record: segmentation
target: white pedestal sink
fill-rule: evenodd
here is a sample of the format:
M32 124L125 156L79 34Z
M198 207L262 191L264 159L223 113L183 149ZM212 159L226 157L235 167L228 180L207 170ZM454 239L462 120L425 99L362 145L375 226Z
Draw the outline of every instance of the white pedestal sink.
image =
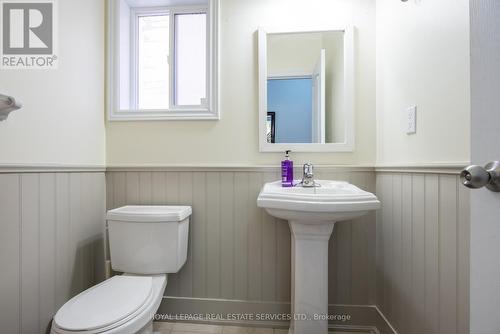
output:
M292 234L292 278L292 319L289 334L327 334L328 327L328 242L333 230L335 222L349 220L363 215L372 210L376 210L380 207L380 203L375 195L346 182L319 180L315 180L319 187L307 188L299 186L288 188L283 188L280 181L265 184L261 191L257 200L257 205L265 209L270 215L288 221Z

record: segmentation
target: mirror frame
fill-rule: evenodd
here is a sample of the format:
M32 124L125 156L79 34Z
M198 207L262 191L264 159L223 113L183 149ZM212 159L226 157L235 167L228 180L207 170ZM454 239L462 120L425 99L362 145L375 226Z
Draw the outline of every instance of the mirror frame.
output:
M285 31L281 30L275 31L271 31L263 28L258 29L258 55L259 77L259 152L282 152L286 150L291 150L295 152L353 152L355 145L355 103L354 50L354 27L345 27L343 28L334 28L317 30ZM346 137L344 142L334 143L268 143L266 133L267 111L267 36L270 34L284 34L297 33L320 32L331 32L334 31L344 31L344 104L346 125Z

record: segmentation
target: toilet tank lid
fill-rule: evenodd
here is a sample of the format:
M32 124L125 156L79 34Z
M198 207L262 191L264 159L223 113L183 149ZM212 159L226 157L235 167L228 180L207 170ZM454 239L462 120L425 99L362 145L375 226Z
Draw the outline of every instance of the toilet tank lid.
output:
M134 205L129 205L107 211L106 220L117 221L142 222L179 222L184 220L192 214L192 210L191 206L166 206L156 205L152 206Z

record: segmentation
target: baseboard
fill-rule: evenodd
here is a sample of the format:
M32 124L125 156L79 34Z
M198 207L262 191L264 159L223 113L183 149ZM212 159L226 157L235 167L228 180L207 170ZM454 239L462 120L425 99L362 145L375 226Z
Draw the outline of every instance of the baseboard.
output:
M207 298L193 298L165 296L155 317L156 321L167 321L229 325L256 327L289 328L289 320L284 320L290 313L290 303L282 302L263 302ZM372 305L329 305L329 316L337 316L338 320L330 321L328 326L332 330L341 330L345 332L355 331L360 332L383 334L397 334L377 307Z
M384 333L397 334L399 334L397 332L392 325L385 316L379 308L378 306L374 306L378 314L378 318L380 323L378 324L377 328L382 328L384 331Z

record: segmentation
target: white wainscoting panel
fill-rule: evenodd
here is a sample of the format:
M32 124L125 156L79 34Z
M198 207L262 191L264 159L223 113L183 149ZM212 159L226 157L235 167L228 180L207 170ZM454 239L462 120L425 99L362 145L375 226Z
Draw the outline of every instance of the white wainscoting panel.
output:
M103 235L105 204L105 177L103 172L94 172L14 173L0 173L0 266L1 270L0 299L0 332L12 334L19 333L46 333L52 318L58 308L73 296L100 281L104 278L104 260Z
M398 332L402 334L469 334L469 276L470 206L469 191L461 185L458 175L448 174L392 172L377 173L376 182L377 194L382 203L382 208L377 215L377 303L381 310Z
M214 168L192 170L176 168L172 170L124 170L107 172L107 205L109 209L129 204L147 204L192 205L193 209L190 231L188 261L178 274L170 275L166 295L171 296L271 302L290 302L290 232L287 223L275 219L256 206L256 200L261 187L266 182L280 179L279 168L225 169L218 171ZM329 288L330 304L374 305L375 301L375 213L351 222L337 223L330 243ZM345 169L317 168L315 177L349 181L360 187L373 192L375 188L375 176L373 171L358 171L350 172ZM297 169L295 175L301 175Z
M184 168L111 170L106 173L106 185L103 171L71 171L23 172L7 171L0 174L0 267L2 271L0 289L0 315L1 333L45 333L56 310L71 297L103 279L104 275L103 234L105 203L108 209L128 204L184 204L193 206L188 261L178 274L170 276L166 295L173 297L205 298L241 302L250 301L257 302L286 303L290 301L290 232L286 223L275 219L256 207L256 199L261 186L266 182L279 179L279 169L267 168ZM329 282L329 304L377 305L399 333L467 334L469 324L469 191L460 185L458 176L452 173L388 171L375 172L369 169L324 168L316 169L317 178L345 180L369 191L376 192L383 204L380 211L350 222L337 223L330 243Z

